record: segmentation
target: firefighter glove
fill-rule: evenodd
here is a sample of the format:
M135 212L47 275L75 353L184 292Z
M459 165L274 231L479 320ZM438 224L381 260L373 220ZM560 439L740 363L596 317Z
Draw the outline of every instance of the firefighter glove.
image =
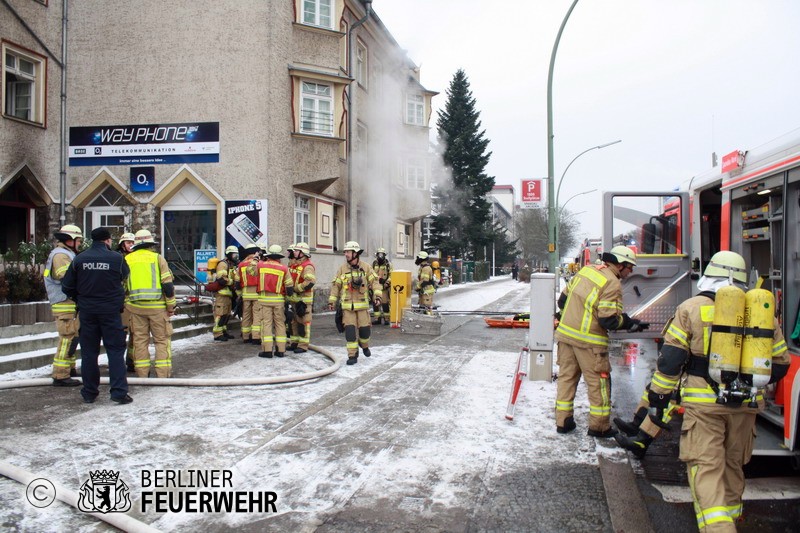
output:
M650 420L655 424L662 428L668 428L667 424L664 421L664 414L667 409L668 408L671 396L670 394L660 394L649 389L648 394L649 412L648 412Z
M644 330L648 329L650 324L646 322L642 322L640 319L631 318L630 321L631 325L627 328L629 332L633 333L638 332L644 331Z

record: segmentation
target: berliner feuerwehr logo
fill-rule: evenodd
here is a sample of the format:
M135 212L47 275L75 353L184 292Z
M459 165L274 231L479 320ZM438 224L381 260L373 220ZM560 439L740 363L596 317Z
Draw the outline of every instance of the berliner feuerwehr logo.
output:
M123 481L119 480L119 473L111 470L100 470L94 472L90 471L90 479L85 481L80 488L78 506L82 512L99 512L104 514L111 512L127 512L131 507L129 489Z

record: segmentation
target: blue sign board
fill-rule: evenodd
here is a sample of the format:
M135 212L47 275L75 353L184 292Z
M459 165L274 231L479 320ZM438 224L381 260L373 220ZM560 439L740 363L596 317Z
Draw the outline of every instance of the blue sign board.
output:
M216 257L217 253L216 250L210 249L199 249L194 251L194 264L195 276L200 283L208 283L208 263L209 259Z
M148 167L130 167L130 190L137 193L142 192L155 192L155 167L150 166Z

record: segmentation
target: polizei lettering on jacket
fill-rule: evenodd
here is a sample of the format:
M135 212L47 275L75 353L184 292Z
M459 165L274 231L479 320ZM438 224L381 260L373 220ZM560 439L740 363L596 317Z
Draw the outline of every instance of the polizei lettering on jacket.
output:
M189 470L185 471L177 470L166 470L142 471L141 480L142 491L140 500L141 512L153 511L159 513L276 513L277 493L270 491L233 491L232 470Z
M100 263L94 262L96 263L81 263L83 270L110 270L110 263Z

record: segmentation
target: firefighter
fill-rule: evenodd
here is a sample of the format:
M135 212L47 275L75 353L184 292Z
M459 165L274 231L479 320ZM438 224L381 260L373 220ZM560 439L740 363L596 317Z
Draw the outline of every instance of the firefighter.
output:
M53 234L58 243L50 253L43 274L45 286L52 312L55 318L58 335L58 340L52 368L52 381L54 386L77 386L81 383L71 377L77 376L75 353L77 347L79 323L75 301L67 297L62 291L61 285L68 268L78 251L83 240L82 230L74 225L65 225Z
M301 242L296 244L294 249L295 261L293 278L294 286L294 300L293 319L291 331L292 333L290 349L296 353L305 353L309 348L311 330L312 312L314 297L314 287L316 283L316 277L315 266L311 261L309 244Z
M259 246L255 244L248 244L244 249L245 258L238 265L239 282L241 287L242 308L241 319L241 327L243 343L251 343L254 313L254 306L258 299L258 291L257 287L258 283L257 269L258 257L260 250Z
M257 356L268 358L273 357L273 348L275 357L284 357L287 338L286 334L285 305L287 295L291 296L293 292L293 283L287 267L279 262L284 257L280 245L270 245L266 257L263 261L259 261L257 265L258 287L258 294L260 309L261 352Z
M742 398L731 397L721 404L719 401L719 386L709 375L710 345L713 343L712 325L714 324L715 302L722 298L722 289L732 284L740 289L747 288L747 271L744 259L740 255L726 250L715 254L698 282L700 294L681 303L667 327L648 395L649 417L642 424L640 433L635 438L617 440L625 449L645 451L657 432L651 431L651 425L661 425L673 391L684 371L688 375L681 399L685 410L680 439L680 459L686 463L699 531L736 532L735 522L742 514L742 496L745 484L742 466L749 461L752 452L756 413L764 408L763 395L759 392L755 408L742 401ZM773 329L769 345L772 360L768 383L778 382L788 372L790 358L778 321L774 316L773 306L766 311L772 314ZM713 329L716 334L727 333L722 330Z
M124 258L131 270L127 282L127 297L125 307L130 314L130 322L134 348L134 366L137 377L149 377L151 366L149 347L151 334L155 345L155 359L154 363L156 377L167 378L171 376L172 367L171 356L171 342L172 328L170 317L174 315L176 305L175 292L172 273L164 257L152 250L157 244L149 230L143 229L136 232L133 251Z
M344 330L347 346L348 358L347 365L357 364L359 345L366 357L370 357L371 353L369 346L371 330L369 291L371 286L373 293L373 305L379 305L383 299L382 289L377 277L368 263L360 260L360 256L363 251L359 244L354 241L347 241L344 247L345 264L340 267L335 276L332 283L328 306L329 310L334 310L337 305L342 306Z
M125 335L119 311L124 304L124 292L123 285L130 272L125 259L111 249L111 234L107 228L99 227L91 231L92 247L75 258L63 279L62 290L78 303L81 322L80 335L83 385L81 395L85 403L94 403L99 393L100 372L98 364L101 340L106 349L108 362L110 391L111 400L119 404L127 404L133 401L129 394L124 359Z
M391 263L387 260L385 248L377 248L375 259L372 265L373 270L378 277L378 281L381 286L384 297L381 304L373 308L373 325L380 325L382 318L384 325L390 324L390 304L389 300L391 281L391 274L392 270Z
M428 259L428 253L424 251L420 251L416 256L415 263L419 268L415 288L419 295L419 305L427 310L427 314L431 314L433 307L433 295L435 292L435 283L433 277L433 271Z
M215 294L214 303L214 325L212 330L214 341L226 341L235 337L227 333L227 326L233 306L233 300L235 296L235 287L238 280L238 248L232 245L225 248L225 257L218 262L212 279L218 281L222 284L222 288Z
M133 341L130 332L130 319L129 314L123 305L121 317L123 327L125 332L127 349L125 357L127 372L135 372L133 357ZM133 233L125 232L120 237L116 250L121 254L123 258L132 251L135 237Z
M560 321L555 333L555 338L558 342L558 359L559 371L555 413L558 433L565 434L575 429L574 412L574 399L579 380L582 374L587 385L590 406L588 426L588 435L599 438L610 438L617 432L610 427L611 397L610 363L608 357L608 331L626 329L630 331L641 331L650 325L633 318L622 312L622 295L620 279L626 279L636 264L636 254L626 246L616 246L603 255L603 264L585 266L566 287L559 297L558 306L562 311L559 317Z
M294 309L297 302L299 302L299 296L296 291L292 296L286 296L285 311L287 338L287 351L293 351L297 346L296 332L294 330ZM293 243L286 248L287 266L291 277L296 286L297 271L297 267L300 263L296 256L296 243Z

